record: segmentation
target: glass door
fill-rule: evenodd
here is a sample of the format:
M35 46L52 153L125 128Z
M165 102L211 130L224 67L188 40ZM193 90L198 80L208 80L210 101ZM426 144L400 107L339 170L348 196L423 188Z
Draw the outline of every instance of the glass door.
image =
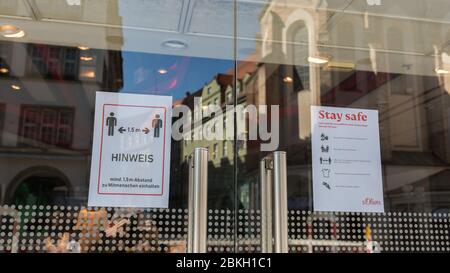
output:
M237 191L243 207L239 208L237 241L241 252L276 252L274 228L281 223L274 219L274 200L266 197L267 169L273 179L273 161L264 161L276 151L286 152L287 214L288 251L293 253L316 252L405 252L448 251L449 200L448 191L448 67L448 3L441 1L332 1L237 1L237 58L238 102L244 106L243 121L246 125L238 134L246 135L242 150L243 160L237 166ZM362 138L357 136L354 129L344 129L335 134L317 134L314 114L316 109L329 113L329 125L340 122L332 113L375 113L369 126L375 126L375 133ZM373 185L367 196L349 207L350 201ZM350 116L349 125L355 124L357 117ZM359 147L356 141L369 141ZM268 226L263 225L268 218L272 223ZM255 123L259 134L255 137ZM373 166L377 171L368 171Z
M68 1L64 0L12 1L0 2L1 31L0 44L0 82L2 89L0 100L0 123L1 223L0 252L185 252L189 229L189 161L196 148L207 148L207 220L207 252L235 252L235 185L234 86L234 1L175 0L165 1L104 0L100 1ZM119 94L170 97L172 101L172 131L170 153L170 188L168 208L144 208L108 206L88 207L88 195L91 178L91 164L95 164L94 150L98 148L93 141L97 91ZM131 131L118 125L109 134L125 134ZM148 135L143 130L134 128L133 132ZM134 138L130 137L123 140L131 143Z

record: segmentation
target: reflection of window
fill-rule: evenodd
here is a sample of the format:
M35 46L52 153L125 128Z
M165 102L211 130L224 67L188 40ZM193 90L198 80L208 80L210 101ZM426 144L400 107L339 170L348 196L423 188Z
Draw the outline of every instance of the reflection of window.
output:
M232 93L230 92L228 92L226 96L227 98L227 103L232 103L232 98L233 100L232 96Z
M223 156L226 157L228 156L228 142L226 141L224 141L223 150Z
M214 144L213 149L213 156L212 154L213 159L217 159L218 153L218 144Z
M207 93L208 95L211 94L212 90L212 88L210 87L207 88Z
M71 147L72 139L74 112L71 108L37 106L26 106L22 108L20 120L21 127L19 133L21 137L21 144L31 144L38 142L63 147Z
M214 105L219 105L219 101L218 98L215 98L214 101Z
M28 68L28 74L35 76L40 76L55 79L77 79L78 68L79 64L78 57L78 51L74 48L56 46L42 45L29 45L29 54L31 58Z

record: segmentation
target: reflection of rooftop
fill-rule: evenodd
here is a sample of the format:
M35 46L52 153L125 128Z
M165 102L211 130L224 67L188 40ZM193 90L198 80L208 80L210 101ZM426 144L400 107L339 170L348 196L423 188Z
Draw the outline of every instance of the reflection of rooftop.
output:
M244 61L240 61L237 65L237 79L240 80L244 79L244 77L248 74L252 74L256 71L257 67L257 62L253 61L249 61L243 60ZM233 68L226 72L226 74L230 75L234 75L236 73L235 72L234 68ZM256 54L251 54L254 55Z

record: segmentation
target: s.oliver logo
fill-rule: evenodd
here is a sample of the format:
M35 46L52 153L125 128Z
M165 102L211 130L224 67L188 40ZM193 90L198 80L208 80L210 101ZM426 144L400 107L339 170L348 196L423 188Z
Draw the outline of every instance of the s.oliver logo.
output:
M366 197L366 198L362 200L362 204L365 205L381 205L381 201L379 200L374 199L372 198Z

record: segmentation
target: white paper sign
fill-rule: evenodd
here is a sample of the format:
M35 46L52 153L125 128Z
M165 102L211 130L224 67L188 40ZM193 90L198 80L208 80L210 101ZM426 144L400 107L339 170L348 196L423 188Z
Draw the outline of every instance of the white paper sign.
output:
M312 106L311 111L312 137L313 198L315 211L369 212L384 212L383 192L380 149L378 111L362 109L328 107Z
M90 187L88 205L93 206L158 208L168 208L170 170L171 122L172 97L160 96L133 94L126 94L103 92L97 92L96 97L93 148L92 153Z

